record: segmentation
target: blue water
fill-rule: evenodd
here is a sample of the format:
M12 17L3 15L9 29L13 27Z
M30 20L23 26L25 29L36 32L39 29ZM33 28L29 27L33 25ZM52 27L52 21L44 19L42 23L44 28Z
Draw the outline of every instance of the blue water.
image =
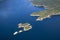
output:
M57 16L53 16L50 18L44 19L44 20L39 22L35 20L37 17L31 17L30 15L31 13L44 10L44 8L43 7L39 8L32 6L32 4L27 0L5 0L1 2L0 5L0 40L60 40L60 16L59 15ZM17 27L18 23L23 23L27 22L31 24L33 28L30 30L26 32L24 32L15 36L14 37L13 33L18 30L18 25Z

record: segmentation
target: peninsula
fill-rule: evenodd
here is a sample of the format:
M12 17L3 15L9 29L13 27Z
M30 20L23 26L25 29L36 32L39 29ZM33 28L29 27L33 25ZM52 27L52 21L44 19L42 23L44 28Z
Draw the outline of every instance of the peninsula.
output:
M39 7L43 6L45 9L45 10L37 12L33 12L30 16L37 16L39 17L35 20L40 21L46 18L49 18L53 15L60 15L60 0L30 0L30 2L31 2L33 6L38 7Z

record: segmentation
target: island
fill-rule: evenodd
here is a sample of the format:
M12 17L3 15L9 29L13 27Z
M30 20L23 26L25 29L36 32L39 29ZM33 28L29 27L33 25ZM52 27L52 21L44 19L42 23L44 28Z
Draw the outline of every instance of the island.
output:
M30 0L30 2L31 2L33 6L38 7L39 7L43 6L45 9L46 10L35 12L34 12L29 16L37 16L39 17L35 20L40 21L46 18L49 18L53 15L60 15L60 0L52 0L54 1L50 0Z
M22 23L24 24L20 23L18 24L18 28L23 28L24 31L27 31L31 29L33 27L28 23Z
M27 31L31 29L32 29L32 28L31 24L27 23L19 23L18 26L19 29L22 28L24 29L17 31L12 34L15 35L22 32Z

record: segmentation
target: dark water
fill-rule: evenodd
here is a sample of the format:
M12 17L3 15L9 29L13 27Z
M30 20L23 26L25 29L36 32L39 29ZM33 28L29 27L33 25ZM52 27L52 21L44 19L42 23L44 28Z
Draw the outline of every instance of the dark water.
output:
M60 16L59 15L57 16L52 16L52 18L48 19L49 18L42 20L44 21L37 22L39 21L34 20L38 17L31 17L30 15L32 12L41 11L45 9L43 7L39 8L37 8L33 6L32 5L28 0L5 0L1 2L0 3L0 40L60 40ZM27 22L31 24L33 28L30 30L26 32L24 32L15 36L12 34L17 30L19 29L17 27L18 23L24 23Z

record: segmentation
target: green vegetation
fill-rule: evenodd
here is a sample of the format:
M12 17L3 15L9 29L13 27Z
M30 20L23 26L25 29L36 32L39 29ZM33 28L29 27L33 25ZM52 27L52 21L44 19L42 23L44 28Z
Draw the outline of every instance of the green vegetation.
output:
M57 15L57 14L60 14L60 0L33 0L32 3L35 7L37 4L38 6L44 6L45 8L47 8L46 10L32 13L31 16L38 16L38 19L41 19L41 18L44 19L44 18L47 18L53 15ZM48 7L48 8L47 7Z

